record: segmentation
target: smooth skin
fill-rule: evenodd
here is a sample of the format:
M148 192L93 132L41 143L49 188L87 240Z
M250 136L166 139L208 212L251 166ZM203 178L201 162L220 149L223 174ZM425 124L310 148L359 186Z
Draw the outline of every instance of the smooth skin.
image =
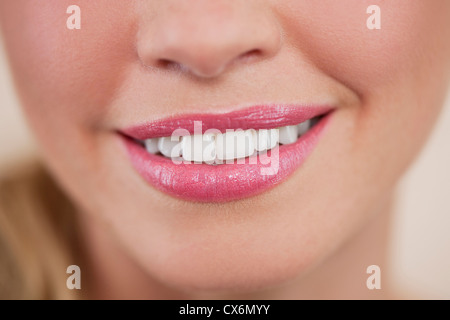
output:
M422 147L439 114L448 86L450 71L450 0L343 1L271 0L78 0L82 15L81 30L67 30L67 9L73 2L64 0L0 1L0 20L13 74L26 116L40 146L43 159L79 209L87 262L84 292L88 297L103 298L382 298L392 296L384 258L388 231L389 209L395 185ZM250 198L222 204L199 204L173 198L149 186L134 170L115 131L175 114L233 111L246 106L268 103L305 104L333 104L337 108L320 142L304 164L288 180L266 193ZM366 286L366 268L374 263L383 269L383 290L369 291ZM381 30L368 30L366 7L377 3L381 9Z

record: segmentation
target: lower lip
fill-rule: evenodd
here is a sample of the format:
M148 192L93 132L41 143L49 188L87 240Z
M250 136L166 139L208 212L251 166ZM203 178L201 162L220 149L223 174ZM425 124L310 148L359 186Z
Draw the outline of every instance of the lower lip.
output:
M281 145L278 149L278 164L274 157L267 157L264 165L258 160L251 163L246 158L246 164L235 163L213 166L205 164L175 164L171 159L149 153L140 145L128 138L122 137L133 166L142 177L155 188L165 193L181 199L194 202L213 203L233 201L257 195L269 190L284 181L295 171L299 168L316 146L333 113L329 113L324 117L295 143L290 145Z

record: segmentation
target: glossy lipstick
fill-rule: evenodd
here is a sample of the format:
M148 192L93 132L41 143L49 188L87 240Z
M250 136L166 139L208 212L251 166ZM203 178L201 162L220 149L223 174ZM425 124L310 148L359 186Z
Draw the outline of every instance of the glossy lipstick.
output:
M184 200L198 202L224 202L242 199L259 194L275 186L290 176L303 162L315 147L331 116L333 108L322 106L318 107L284 106L260 106L227 113L213 114L194 114L172 117L143 124L124 129L120 133L133 167L150 185L163 192ZM293 144L278 146L267 153L264 161L260 156L254 155L255 159L244 161L237 161L231 164L225 164L213 166L205 164L183 163L176 164L169 158L148 153L138 141L153 138L171 136L176 129L183 129L194 134L194 123L200 121L204 132L209 129L216 129L224 133L227 129L272 129L301 123L320 116L320 120Z

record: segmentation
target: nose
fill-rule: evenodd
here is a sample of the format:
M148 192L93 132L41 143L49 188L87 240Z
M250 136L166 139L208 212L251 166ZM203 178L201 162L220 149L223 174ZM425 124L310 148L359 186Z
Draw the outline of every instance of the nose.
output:
M143 0L139 8L140 26L137 42L138 55L144 65L162 68L170 68L177 67L181 70L187 71L198 77L205 78L217 77L232 66L239 64L246 64L267 59L275 55L281 46L281 31L277 22L264 0L167 0L153 1Z

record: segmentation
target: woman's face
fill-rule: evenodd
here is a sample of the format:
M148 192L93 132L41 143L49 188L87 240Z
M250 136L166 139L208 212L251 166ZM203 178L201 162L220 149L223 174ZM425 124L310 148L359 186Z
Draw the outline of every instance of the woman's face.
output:
M221 0L196 0L76 1L81 10L81 29L68 30L66 23L71 1L54 0L38 1L0 1L0 19L13 73L26 115L35 133L46 162L92 225L98 225L109 233L111 246L119 246L131 260L160 282L182 289L222 290L230 289L249 290L276 284L303 274L330 255L378 212L402 173L420 149L438 114L447 88L450 68L450 2L446 0L375 1ZM205 119L209 127L236 129L240 125L255 129L299 122L326 111L326 116L304 136L305 141L279 147L279 172L262 178L247 164L216 165L194 164L173 165L169 159L147 154L132 138L144 139L171 135L166 131L194 119ZM369 30L367 9L373 3L381 7L381 29ZM263 120L239 121L235 118L255 119L254 113ZM167 120L181 117L181 123Z

